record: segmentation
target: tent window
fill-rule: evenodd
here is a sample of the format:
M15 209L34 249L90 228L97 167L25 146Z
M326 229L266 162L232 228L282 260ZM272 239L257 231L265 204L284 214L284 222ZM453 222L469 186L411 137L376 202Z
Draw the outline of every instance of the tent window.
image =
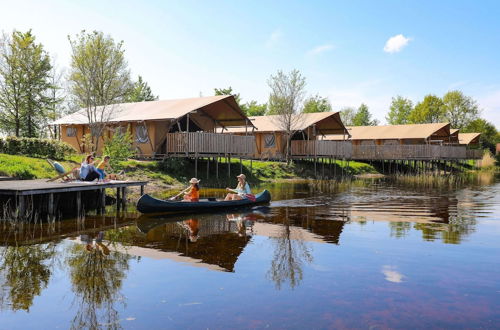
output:
M74 127L67 127L66 130L66 136L69 137L75 137L77 133L77 129Z
M145 143L149 142L149 139L147 129L145 125L138 125L136 128L136 141L139 143Z
M275 147L276 143L275 135L273 134L267 134L265 135L264 136L264 147L267 148L271 148Z

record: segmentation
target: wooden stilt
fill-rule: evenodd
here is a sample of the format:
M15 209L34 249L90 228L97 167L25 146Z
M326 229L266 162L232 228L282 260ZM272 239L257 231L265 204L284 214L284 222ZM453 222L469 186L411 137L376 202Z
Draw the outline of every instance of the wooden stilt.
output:
M122 189L122 209L125 210L127 201L126 196L127 192L127 188L125 187L120 188Z
M54 194L52 193L51 192L48 196L48 214L49 216L53 216L54 214Z
M77 216L79 217L81 215L82 209L82 204L81 193L82 192L78 191L76 193L76 206Z
M25 200L25 196L21 195L18 195L17 200L17 214L19 218L20 218L24 217L26 210Z
M119 211L121 206L121 188L117 188L116 191L116 207L117 211Z
M140 188L140 194L141 196L144 195L144 187L145 189L144 185L141 185Z

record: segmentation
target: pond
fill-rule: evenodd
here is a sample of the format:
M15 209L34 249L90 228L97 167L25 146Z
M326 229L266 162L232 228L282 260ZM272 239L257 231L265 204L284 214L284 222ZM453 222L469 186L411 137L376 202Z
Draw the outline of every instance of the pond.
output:
M130 212L118 215L108 214L52 223L15 225L5 222L0 225L0 329L95 328L155 329L160 328L297 328L496 328L500 322L500 178L491 177L453 186L431 186L414 182L401 183L389 180L357 181L342 183L314 181L265 185L274 196L271 205L225 213L146 217Z

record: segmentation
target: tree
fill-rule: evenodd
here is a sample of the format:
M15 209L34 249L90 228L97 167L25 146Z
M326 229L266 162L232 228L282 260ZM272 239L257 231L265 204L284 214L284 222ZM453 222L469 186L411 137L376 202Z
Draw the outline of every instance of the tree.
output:
M227 87L229 88L214 88L215 95L233 95L238 105L241 107L241 101L240 94L234 92L231 86Z
M487 148L494 153L495 149L496 143L500 143L500 138L499 133L494 125L482 118L477 119L472 121L465 127L460 130L461 133L468 133L466 132L475 133L481 133L481 148Z
M353 126L377 126L379 122L375 119L372 120L371 117L372 116L369 110L368 106L363 103L362 103L358 109L353 119Z
M389 112L386 117L387 122L392 125L400 125L409 123L409 117L413 109L413 104L411 100L401 96L397 96L392 98L392 102L391 103Z
M44 122L44 126L48 127L49 133L49 137L53 139L57 139L57 128L52 129L50 123L56 120L62 116L67 110L65 100L65 93L63 85L63 79L64 71L58 69L54 62L53 62L50 77L50 86L47 92L47 96L51 101L51 106L47 110L46 116Z
M158 96L154 95L149 85L145 82L141 76L138 76L138 80L134 83L131 89L125 98L125 102L137 102L150 101L154 101L158 100Z
M450 124L454 128L462 128L467 126L473 121L478 118L480 112L479 107L476 101L472 98L464 95L461 91L456 90L447 92L443 97L445 117Z
M345 126L354 126L354 118L356 114L357 110L355 108L351 107L344 107L340 112L340 116L342 121Z
M41 124L44 120L47 110L51 105L52 100L48 95L47 91L51 86L50 77L52 68L49 55L40 43L36 43L35 37L30 31L23 33L15 30L10 37L4 36L1 41L0 58L0 121L3 131L16 136L37 137L40 133Z
M131 89L130 74L124 55L123 42L116 43L113 38L96 31L89 33L83 31L74 38L68 37L72 49L69 81L71 94L77 104L84 109L92 135L94 150L98 149L99 139L108 123L116 114L119 110L115 104L123 102Z
M111 164L114 168L120 163L118 162L126 160L134 155L133 142L133 138L131 134L129 129L126 129L125 132L122 132L121 128L117 128L115 132L111 138L107 139L104 143L104 147L103 151L105 155L111 156Z
M299 113L299 109L302 103L304 95L304 90L306 83L305 79L298 70L294 69L289 73L285 73L280 70L269 78L268 84L271 89L268 105L268 114L276 115L275 123L285 134L286 145L285 150L285 156L288 163L290 152L290 144L291 138L296 131L302 118Z
M445 108L442 99L434 95L430 94L425 96L423 101L418 103L414 108L410 114L409 119L409 123L417 124L422 123L437 123L442 122L446 120L445 115Z
M264 116L267 110L267 103L259 104L254 100L251 101L246 103L242 109L248 117L249 116Z
M312 96L305 100L304 107L302 111L304 113L328 112L332 111L332 107L327 97L322 97L318 94L314 95L316 96Z

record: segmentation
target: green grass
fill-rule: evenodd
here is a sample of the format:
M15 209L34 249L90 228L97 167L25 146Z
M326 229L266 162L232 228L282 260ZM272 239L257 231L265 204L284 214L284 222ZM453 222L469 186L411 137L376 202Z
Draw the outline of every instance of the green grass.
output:
M2 154L0 154L0 176L7 176L22 179L32 179L49 178L58 175L51 165L44 159L21 156ZM70 160L60 161L67 171L78 164Z

